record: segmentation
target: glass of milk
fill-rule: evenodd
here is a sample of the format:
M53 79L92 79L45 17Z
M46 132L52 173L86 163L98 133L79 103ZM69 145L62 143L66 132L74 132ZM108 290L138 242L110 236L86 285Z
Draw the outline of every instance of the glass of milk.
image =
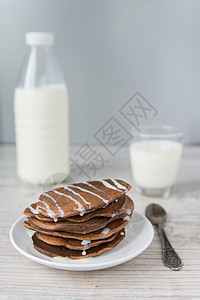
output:
M158 197L166 197L170 196L171 190L174 184L180 161L182 152L183 130L171 126L163 125L151 125L147 126L141 126L140 130L134 140L130 145L130 156L133 176L136 186L136 190L147 196Z

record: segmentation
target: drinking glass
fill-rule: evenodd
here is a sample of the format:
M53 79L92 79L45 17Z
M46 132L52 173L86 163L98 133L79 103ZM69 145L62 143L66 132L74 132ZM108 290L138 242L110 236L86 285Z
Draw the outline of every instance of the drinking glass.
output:
M184 130L167 125L150 125L146 126L140 126L139 131L135 137L134 141L130 145L130 156L133 176L137 191L147 196L158 197L169 197L176 178L177 173L182 153L183 131Z

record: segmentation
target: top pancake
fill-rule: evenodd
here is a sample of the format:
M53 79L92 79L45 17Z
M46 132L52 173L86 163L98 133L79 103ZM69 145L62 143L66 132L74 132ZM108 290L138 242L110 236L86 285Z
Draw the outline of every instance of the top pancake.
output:
M66 218L57 218L56 222L57 221L60 221L67 220L71 222L83 222L89 220L94 217L111 217L114 215L118 214L124 207L126 203L127 195L123 195L105 207L95 210L87 212L82 216L78 215L73 216ZM48 217L45 216L40 213L39 214L35 214L28 208L27 207L25 214L26 215L32 217L34 217L40 220L45 221L52 222L53 220L52 218ZM31 206L35 209L36 208L36 204L32 204Z
M29 215L32 213L36 215L39 214L52 219L62 218L66 218L71 216L82 215L87 212L90 212L108 205L130 190L131 186L125 182L121 180L111 179L103 179L105 180L91 181L73 184L48 191L48 192L41 194L38 201L29 207L25 209L24 214Z

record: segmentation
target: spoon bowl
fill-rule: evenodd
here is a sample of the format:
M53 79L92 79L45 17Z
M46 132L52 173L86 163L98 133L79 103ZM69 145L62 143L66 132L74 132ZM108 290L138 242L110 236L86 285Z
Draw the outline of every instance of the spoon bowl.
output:
M162 207L159 205L154 203L147 206L145 212L146 217L150 220L151 223L155 225L162 224L166 221L167 217L167 214L163 207Z

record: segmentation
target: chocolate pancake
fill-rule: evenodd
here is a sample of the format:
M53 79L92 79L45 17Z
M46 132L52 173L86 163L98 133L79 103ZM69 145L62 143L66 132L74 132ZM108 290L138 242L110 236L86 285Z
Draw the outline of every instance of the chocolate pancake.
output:
M60 233L56 230L50 231L48 227L47 229L44 222L36 219L34 218L30 218L24 222L24 226L28 228L45 234L50 235L67 238L73 238L82 240L87 239L88 233L86 234L80 231L78 233L74 232L63 232L62 229ZM131 197L126 196L126 201L125 206L122 211L123 213L124 219L120 219L120 221L119 222L115 221L117 217L122 216L122 214L114 217L115 218L107 218L111 221L103 223L108 229L108 227L114 230L115 228L119 230L126 226L128 222L123 226L124 222L124 221L128 221L132 214L134 207L133 201L129 198ZM105 237L104 235L102 237L101 233L102 229L99 228L99 230L97 230L90 235L89 235L88 239L100 239ZM80 226L82 224L88 224L89 222L88 220L87 222L83 223L73 223L68 222L71 226L73 228L72 226L76 225ZM58 226L60 222L56 223L48 223L46 224L51 226L54 225ZM111 232L110 231L110 235L105 236L108 237L112 234L117 232L116 230ZM90 219L90 223L97 219L96 218ZM102 224L96 224L93 226L97 226L102 225ZM104 220L106 220L105 217Z
M30 221L36 226L46 230L55 231L62 231L76 233L80 233L84 234L99 230L99 229L103 228L109 223L114 220L121 218L123 218L127 216L127 212L123 211L118 215L110 218L102 217L96 217L84 222L80 222L74 223L76 222L70 222L66 220L57 222L48 222L39 220L33 217L30 217Z
M87 212L82 216L78 215L70 217L64 218L57 218L56 222L57 221L65 220L66 219L71 222L83 222L88 220L94 217L112 217L113 215L117 215L122 210L125 205L127 196L125 195L123 195L116 200L118 201L114 201L107 206L96 210L95 211ZM31 216L43 221L48 221L50 222L55 221L52 218L48 217L46 217L40 213L38 214L34 214L28 207L25 211L25 215ZM32 204L31 207L34 209L36 209L36 204Z
M97 231L86 234L77 234L68 232L56 231L51 231L42 229L36 226L29 220L24 221L24 226L29 229L38 232L43 233L47 235L58 237L67 238L71 238L79 240L97 240L104 239L109 237L115 233L121 230L126 226L128 225L129 221L127 220L122 219L118 219L109 223L106 228L108 229L106 231L101 229Z
M36 235L38 239L48 244L56 246L63 246L69 249L76 250L85 250L99 245L111 241L116 237L117 233L116 233L105 239L89 241L83 240L82 241L80 240L65 238L50 236L42 233L38 233L37 231Z
M112 221L122 218L129 217L127 216L131 215L134 207L132 200L127 196L127 200L125 206L118 215L112 215L114 216L110 218L102 217L95 217L84 222L77 222L77 223L66 220L55 222L50 222L44 221L37 219L34 217L30 217L30 221L36 226L43 229L53 231L61 231L84 234L99 230L99 229L103 228Z
M106 179L104 180L92 181L84 182L66 186L51 190L40 195L39 200L35 204L35 209L31 206L25 209L24 213L28 215L30 211L35 214L41 214L45 216L53 219L60 218L64 218L74 216L79 214L82 215L86 212L96 210L100 208L105 207L124 194L132 187L125 182L121 180L111 179Z
M48 256L53 257L59 256L63 257L74 258L72 259L77 259L95 256L99 255L106 251L111 249L121 242L124 238L125 237L125 233L122 229L122 231L118 232L116 236L112 241L90 248L87 250L82 250L84 251L78 250L72 250L62 246L58 246L50 245L42 241L37 238L36 234L34 234L32 238L34 247L36 250Z

